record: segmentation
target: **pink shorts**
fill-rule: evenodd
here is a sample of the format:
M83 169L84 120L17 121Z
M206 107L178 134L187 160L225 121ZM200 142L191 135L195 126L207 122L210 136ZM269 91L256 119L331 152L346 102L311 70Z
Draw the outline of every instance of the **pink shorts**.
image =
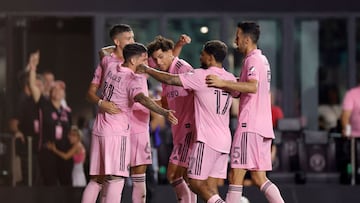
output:
M129 176L130 164L130 141L129 136L99 136L93 135L92 137L90 157L90 175L113 175L127 177Z
M272 170L271 153L271 146L272 138L266 138L256 133L248 132L242 132L240 133L236 133L233 140L231 151L231 168L238 168L250 170L254 170L265 171Z
M134 134L130 135L131 151L131 156L130 165L131 167L135 166L152 164L151 150L150 141L150 137L149 132L144 132L146 133L142 133Z
M182 141L177 143L174 143L173 149L169 159L169 162L173 164L187 168L189 164L189 160L190 154L191 149L194 143L193 142L193 134L190 132L186 134L186 135Z
M209 177L225 179L227 174L227 170L229 154L216 151L204 143L202 142L196 142L191 152L189 165L188 172L188 177L194 179L201 180L205 180Z

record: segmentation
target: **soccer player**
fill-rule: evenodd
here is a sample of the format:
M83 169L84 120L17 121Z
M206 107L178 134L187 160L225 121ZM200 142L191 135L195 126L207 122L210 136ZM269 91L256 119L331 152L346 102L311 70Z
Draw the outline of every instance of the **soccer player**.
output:
M210 74L218 75L221 79L236 81L234 76L223 68L222 63L226 56L227 52L227 47L223 42L216 40L205 42L200 58L203 69L196 69L186 73L174 74L155 70L144 65L138 66L137 71L147 73L161 82L170 85L181 86L188 90L192 90L194 95L195 123L196 129L195 138L195 142L190 153L190 160L187 172L191 189L202 198L209 203L219 203L224 202L218 194L217 184L219 179L226 178L227 165L231 144L231 135L229 127L229 111L232 101L230 93L217 88L208 88L205 82L205 77Z
M152 164L149 129L150 111L139 103L135 103L133 107L133 111L131 115L131 127L130 125L131 133L130 139L131 145L131 167L130 171L133 184L133 188L132 199L134 203L138 203L145 202L146 198L146 188L145 181L146 177L145 174L148 164ZM88 93L88 97L91 102L95 104L100 100L96 93L101 85L102 73L102 68L111 63L123 64L123 48L128 44L134 42L134 34L130 26L125 24L120 24L118 25L114 25L110 31L110 37L114 40L115 47L104 47L99 53L101 61L100 65L97 67L94 79L91 84ZM109 113L118 113L122 110L117 109L112 103L101 105L100 108L104 107L103 110ZM178 54L181 50L182 46L187 43L183 34L179 40L174 50ZM144 84L144 92L145 96L148 96L148 89L145 75L139 73L138 77L142 79L142 84Z
M194 118L194 99L192 91L187 90L180 86L175 86L164 84L162 84L162 95L161 102L163 107L172 109L175 111L175 115L179 120L178 125L172 125L173 149L169 159L169 162L167 172L167 177L170 183L173 187L177 196L178 202L191 203L196 203L197 199L195 194L190 190L186 182L186 169L188 168L189 160L189 155L193 142L194 127L195 123ZM171 40L158 35L158 37L147 46L149 55L153 60L158 68L163 71L175 74L185 73L193 70L192 66L185 61L173 55L174 44ZM183 41L190 42L190 38L186 35L182 35Z
M217 87L225 90L236 91L240 92L240 98L238 124L233 140L231 152L231 168L229 176L229 189L226 198L226 203L238 203L242 195L244 176L247 170L250 170L253 181L265 195L268 201L272 203L277 203L284 202L277 186L270 181L266 176L266 171L272 170L271 153L271 143L274 136L271 113L270 88L270 82L271 76L270 67L267 59L257 47L257 43L260 33L260 29L258 24L254 22L242 22L238 24L235 42L238 46L238 50L245 55L243 62L242 73L238 82L220 79L218 76L212 75L207 76L206 81L209 87Z
M100 109L97 115L94 123L90 159L90 171L91 179L83 194L82 202L96 202L97 196L103 184L102 202L120 202L121 198L121 194L124 184L124 177L129 177L130 163L130 115L132 112L132 107L135 102L139 102L151 110L164 116L173 124L177 124L177 119L170 110L163 109L148 97L144 95L144 80L133 72L138 64L147 63L147 50L145 46L141 44L136 43L126 45L123 50L124 62L122 65L114 63L104 67L103 88L103 99L99 99L98 104L101 105L105 101L112 102L119 109L121 109L121 113L113 114L106 113Z

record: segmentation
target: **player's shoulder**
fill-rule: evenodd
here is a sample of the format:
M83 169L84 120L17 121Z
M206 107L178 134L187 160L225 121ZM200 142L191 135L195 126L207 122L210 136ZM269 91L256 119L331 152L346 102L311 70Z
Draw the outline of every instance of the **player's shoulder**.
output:
M193 68L189 63L182 59L180 59L178 58L175 64L175 67L179 69L185 69L192 70Z

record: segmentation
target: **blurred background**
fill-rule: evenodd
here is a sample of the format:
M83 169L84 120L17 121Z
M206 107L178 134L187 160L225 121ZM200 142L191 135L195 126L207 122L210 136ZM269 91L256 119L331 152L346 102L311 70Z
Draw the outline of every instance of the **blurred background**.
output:
M279 0L273 1L260 0L256 1L231 0L220 2L182 0L173 2L160 0L146 1L84 0L74 1L13 0L0 2L0 202L23 202L23 197L29 202L79 202L83 188L45 188L31 178L33 163L28 143L32 140L27 138L25 142L19 143L9 128L9 121L17 114L19 96L22 89L20 73L26 67L30 53L40 49L41 56L38 72L43 73L50 71L56 79L66 81L66 100L72 111L72 122L80 126L88 137L96 111L95 107L84 99L96 66L99 61L97 52L101 47L113 44L107 34L113 24L122 23L129 24L133 28L136 41L146 44L153 40L155 36L162 35L176 41L183 32L192 38L192 42L184 47L180 56L195 67L199 67L199 55L203 44L208 40L217 39L224 41L230 49L224 67L239 77L242 57L234 47L235 32L237 23L244 20L257 21L261 28L259 47L268 58L272 71L272 87L274 94L274 105L281 108L284 116L277 123L275 144L277 148L273 171L268 175L278 184L284 195L285 202L357 202L359 198L360 170L360 143L356 141L352 151L350 139L341 137L340 114L336 109L340 109L346 91L360 83L356 80L360 70L360 2L345 0L334 3L321 0L315 2L310 0L294 1ZM160 142L154 142L153 149L157 159L153 167L154 181L153 202L175 202L174 196L166 181L166 163L171 147L171 134L167 127L160 134ZM265 202L264 197L258 197L258 191L250 186L245 192L251 202ZM150 87L158 95L159 84L151 79ZM157 193L169 190L169 199L161 199ZM16 168L20 168L22 178L16 178ZM16 164L15 157L21 158L21 167ZM46 193L56 195L51 197L46 197ZM232 117L236 119L236 110ZM226 183L222 189L226 191ZM237 126L231 125L232 130Z

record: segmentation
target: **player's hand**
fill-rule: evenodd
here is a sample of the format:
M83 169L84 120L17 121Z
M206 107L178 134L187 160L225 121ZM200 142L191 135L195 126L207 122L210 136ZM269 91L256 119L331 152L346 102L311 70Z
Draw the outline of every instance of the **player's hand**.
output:
M165 115L167 119L172 125L176 125L178 124L178 120L175 116L174 113L176 112L172 110L167 110L166 113L166 115Z
M218 76L214 75L207 75L206 78L206 83L208 86L209 87L216 87L220 88L224 87L224 83L223 80L221 80Z
M100 109L105 112L109 114L116 114L121 112L121 111L113 102L109 101L103 101L100 106Z
M188 35L184 34L183 34L179 37L178 43L177 41L177 44L182 46L188 44L189 44L191 43L191 39Z
M136 73L146 73L146 69L149 67L145 64L141 64L137 66L136 69Z

